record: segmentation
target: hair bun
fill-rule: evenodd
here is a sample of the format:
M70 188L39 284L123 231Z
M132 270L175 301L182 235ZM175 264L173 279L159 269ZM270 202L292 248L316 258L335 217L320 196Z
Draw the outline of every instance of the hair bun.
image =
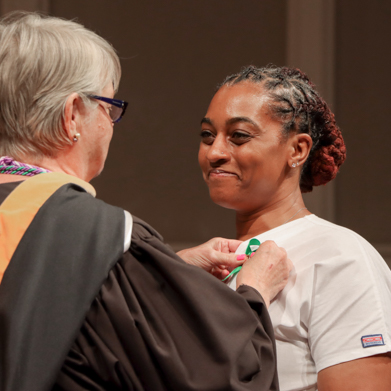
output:
M325 184L331 180L335 178L339 168L346 159L346 147L343 140L342 136L336 137L332 144L327 146L322 146L315 152L312 160L311 171L314 186L317 186Z

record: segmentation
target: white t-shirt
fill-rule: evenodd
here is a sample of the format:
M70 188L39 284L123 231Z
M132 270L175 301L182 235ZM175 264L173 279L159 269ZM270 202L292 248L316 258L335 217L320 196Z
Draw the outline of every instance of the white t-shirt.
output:
M285 249L294 265L288 284L271 303L269 310L276 337L278 371L281 391L296 390L317 390L317 373L323 369L336 364L391 351L391 272L379 253L364 239L352 231L328 222L313 215L307 216L283 225L257 236L260 242L272 240ZM236 253L244 253L247 247L248 240L240 245ZM234 290L236 283L235 278L229 284Z

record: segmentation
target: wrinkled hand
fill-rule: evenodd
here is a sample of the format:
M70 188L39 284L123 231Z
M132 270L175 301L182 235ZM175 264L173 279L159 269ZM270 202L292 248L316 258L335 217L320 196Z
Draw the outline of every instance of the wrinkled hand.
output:
M207 242L196 247L179 251L177 254L187 263L200 267L220 279L225 278L229 273L232 270L243 263L243 260L237 260L237 254L234 253L238 247L243 242L236 240L232 240L221 238L213 238Z
M243 266L237 277L237 288L243 284L251 286L260 292L264 300L268 308L271 300L287 285L289 274L293 266L292 262L287 258L287 254L284 249L279 247L272 241L264 241L251 258L246 261Z

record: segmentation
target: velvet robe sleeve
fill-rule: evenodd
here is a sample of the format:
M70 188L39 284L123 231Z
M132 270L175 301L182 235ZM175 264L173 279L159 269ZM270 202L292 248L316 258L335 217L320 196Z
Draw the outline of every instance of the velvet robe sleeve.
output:
M69 353L58 376L54 390L149 390L153 391L174 390L182 391L223 390L248 390L265 391L278 390L275 349L272 325L262 298L256 290L247 286L240 287L237 292L231 290L218 280L202 270L186 264L162 242L161 237L149 226L135 217L134 222L131 247L111 270L107 279L93 302L78 336Z

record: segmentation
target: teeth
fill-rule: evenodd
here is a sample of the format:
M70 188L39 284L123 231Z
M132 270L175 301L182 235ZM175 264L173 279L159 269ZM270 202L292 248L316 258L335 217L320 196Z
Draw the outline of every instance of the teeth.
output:
M232 174L234 173L228 172L224 170L222 170L216 169L211 172L218 174L221 173L234 175Z

